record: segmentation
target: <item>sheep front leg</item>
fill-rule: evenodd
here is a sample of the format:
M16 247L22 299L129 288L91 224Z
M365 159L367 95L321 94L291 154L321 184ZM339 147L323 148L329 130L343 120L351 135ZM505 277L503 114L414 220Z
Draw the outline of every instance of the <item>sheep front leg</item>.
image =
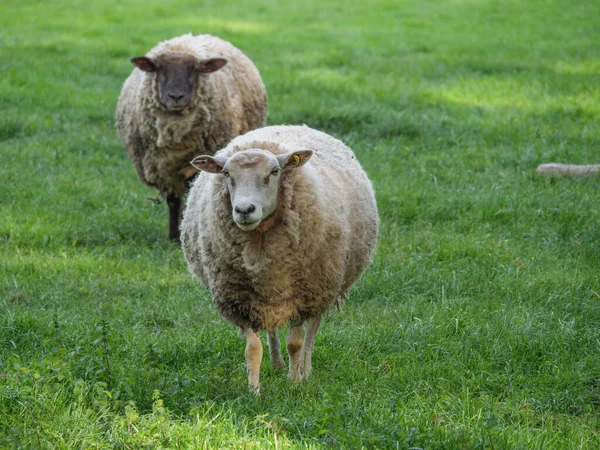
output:
M300 357L302 353L302 325L291 325L286 338L286 345L290 360L289 365L289 373L288 377L290 381L299 382L302 380L302 375L300 371Z
M168 216L169 232L169 236L168 234L170 240L179 243L180 241L180 237L179 224L183 210L183 205L182 198L177 196L174 194L167 194L167 203L169 211Z
M270 353L270 358L272 366L276 368L281 369L285 368L286 364L282 357L281 353L279 336L278 334L278 330L268 331L268 342Z
M250 328L243 330L246 337L246 346L245 353L248 375L248 384L251 391L258 394L259 392L259 381L260 369L263 353L262 343L259 334Z
M304 340L303 353L300 359L300 369L305 380L309 378L311 372L312 364L311 362L312 352L314 348L314 344L315 336L319 328L321 321L321 317L314 317L307 320L306 330Z

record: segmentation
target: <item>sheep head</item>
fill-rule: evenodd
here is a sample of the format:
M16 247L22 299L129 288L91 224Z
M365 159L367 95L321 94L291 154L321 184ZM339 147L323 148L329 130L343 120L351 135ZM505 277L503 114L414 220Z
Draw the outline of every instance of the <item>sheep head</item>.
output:
M210 173L223 175L229 191L232 210L233 219L237 226L245 231L255 230L261 223L265 219L276 211L280 179L282 171L290 171L302 166L309 160L313 152L309 150L291 152L280 155L275 155L267 151L251 149L239 152L230 157L221 155L209 156L204 155L197 157L190 163L198 169Z
M180 114L193 100L200 76L212 73L220 69L228 62L224 58L214 58L199 60L193 56L171 53L152 58L143 56L131 58L131 62L142 71L150 73L156 73L160 103L172 114Z

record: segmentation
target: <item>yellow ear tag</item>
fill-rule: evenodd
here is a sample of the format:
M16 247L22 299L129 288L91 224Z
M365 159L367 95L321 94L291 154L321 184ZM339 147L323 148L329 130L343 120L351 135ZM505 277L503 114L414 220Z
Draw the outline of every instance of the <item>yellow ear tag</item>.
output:
M300 163L300 157L297 155L293 155L291 159L292 164L294 164L296 165Z

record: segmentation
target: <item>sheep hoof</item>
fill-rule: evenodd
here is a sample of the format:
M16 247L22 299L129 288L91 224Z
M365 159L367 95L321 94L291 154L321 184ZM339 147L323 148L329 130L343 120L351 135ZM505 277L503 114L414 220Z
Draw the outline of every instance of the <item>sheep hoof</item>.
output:
M284 359L281 356L280 358L272 361L272 364L274 368L279 369L284 369L286 368L286 364Z
M288 379L290 382L297 383L301 383L303 379L301 374L299 372L297 373L291 373L288 375Z

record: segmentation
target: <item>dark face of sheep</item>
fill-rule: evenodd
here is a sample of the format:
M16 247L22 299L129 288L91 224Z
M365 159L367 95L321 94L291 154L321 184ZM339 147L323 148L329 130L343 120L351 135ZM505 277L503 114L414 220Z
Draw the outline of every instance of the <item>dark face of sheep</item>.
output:
M304 150L278 155L262 150L245 150L234 154L229 158L222 156L199 156L192 161L192 165L200 170L210 173L224 175L230 195L233 219L237 226L244 231L251 231L256 229L261 223L265 219L276 211L281 172L295 169L305 164L312 155L312 150Z
M200 81L201 76L217 71L228 62L222 58L213 58L199 61L191 56L174 54L170 55L163 55L153 59L146 57L135 57L130 60L136 67L143 71L156 74L157 78L160 102L170 113L179 114L190 104L195 94L197 86Z

